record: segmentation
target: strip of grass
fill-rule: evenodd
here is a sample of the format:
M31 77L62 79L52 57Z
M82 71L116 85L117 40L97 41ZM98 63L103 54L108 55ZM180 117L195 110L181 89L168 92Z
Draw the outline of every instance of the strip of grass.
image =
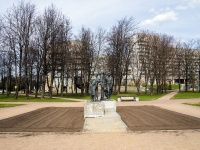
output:
M137 96L137 93L135 92L129 92L127 93L121 92L120 95L122 94L122 95L126 94L124 95L134 95L134 97L136 96L140 98L138 99L141 101L148 101L155 100L169 93L169 92L161 94L154 93L153 95L145 94L146 93L141 93L139 94L141 95ZM80 93L74 94L68 93L64 93L64 97L70 98L81 99L88 100L92 99L90 97L90 95L81 95ZM116 102L119 96L115 93L113 93L110 98L116 100Z
M171 87L172 90L179 89L179 85L177 84L172 84ZM157 87L157 85L153 85L153 88L156 89ZM149 85L146 87L150 88L150 85ZM168 86L169 86L169 85L168 84Z
M167 94L169 93L167 92L168 93L158 94L157 93L152 95L149 95L143 94L139 96L138 96L140 101L150 101L155 100L161 97L166 95Z
M200 93L198 92L193 92L191 91L185 92L182 91L178 93L171 99L189 99L196 98L200 98Z
M23 105L21 104L0 104L0 108L13 107Z
M172 85L172 90L179 89L179 84L172 84L171 87Z
M27 99L24 95L19 95L17 100L14 99L14 95L12 93L8 98L5 93L3 96L1 93L0 98L0 102L76 102L72 100L66 100L59 98L46 98L44 99L32 97L31 96ZM148 101L155 100L167 94L169 93L166 93L160 94L154 93L152 96L148 94L147 95L144 93L140 93L140 95L138 96L136 94L136 92L123 93L123 91L121 94L130 94L135 96L139 97L140 102L141 101ZM83 96L79 93L77 94L65 93L63 97L64 98L81 99L90 100L90 95L83 95ZM116 94L114 92L111 96L111 99L117 100L118 97L120 97Z
M81 93L71 94L73 93L64 93L63 96L63 98L67 98L78 99L90 100L90 95L81 95ZM58 95L54 95L55 97Z
M134 95L135 98L135 96L139 97L139 100L142 101L148 101L155 100L167 94L169 93L166 93L160 94L154 93L152 96L148 94L146 95L145 93L141 93L139 94L141 95L137 96L136 92L131 92L125 93L121 92L120 95ZM90 95L83 95L83 97L80 93L74 94L68 93L64 93L64 97L69 98L75 99L79 99L90 100L90 98L91 100ZM117 101L117 99L119 96L115 93L114 92L111 96L111 99L113 99Z
M66 100L59 98L46 98L44 99L32 97L30 96L28 99L24 96L19 95L17 101L15 98L14 100L14 95L12 94L11 93L9 97L5 96L7 95L1 94L0 95L0 102L75 102L77 101L70 100Z
M198 103L184 103L186 104L194 106L199 106L200 108L200 102Z

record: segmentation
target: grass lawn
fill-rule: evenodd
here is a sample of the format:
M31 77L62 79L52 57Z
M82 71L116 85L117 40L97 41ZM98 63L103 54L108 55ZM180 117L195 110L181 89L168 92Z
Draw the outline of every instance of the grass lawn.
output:
M23 105L21 104L0 104L0 108L13 107Z
M167 92L168 93L160 94L156 94L156 93L151 96L148 94L147 95L144 93L140 93L140 95L138 96L140 101L146 101L155 100L169 93ZM90 100L90 95L83 95L83 97L80 93L74 94L68 93L64 93L63 97L75 99L79 99ZM125 93L121 92L120 95L125 95L134 96L132 95L136 96L136 92L131 92ZM117 101L117 98L120 97L116 94L114 92L111 96L111 99L113 99Z
M196 98L200 98L200 93L198 92L191 92L193 91L183 92L183 91L178 93L173 97L170 99L189 99Z
M200 108L200 102L198 103L184 103L186 104L194 106L199 106Z
M171 86L172 90L179 89L179 85L177 84L172 84ZM156 89L157 87L157 85L153 85L153 88ZM148 88L150 88L150 85L148 85Z
M172 90L179 89L179 85L177 84L172 84Z
M142 94L139 96L137 97L139 97L139 101L148 101L155 100L169 93L167 92L168 93L158 94L157 93L152 95L153 96L150 95Z
M83 97L80 93L74 94L68 93L64 93L64 94L62 98L57 97L58 98L48 98L47 95L45 99L37 98L36 98L32 95L33 96L29 96L28 100L24 95L19 95L17 100L14 99L14 94L10 94L9 98L8 96L7 98L6 94L0 94L0 102L76 102L72 100L67 100L61 99L64 98L79 99L90 100L90 95L83 95ZM145 95L147 94L141 92L139 96L138 95L140 101L148 101L155 100L167 94L168 93L160 94L156 94L156 93L151 96L149 94ZM136 96L136 92L132 92L124 93L123 92L119 94L122 95L130 95L135 97ZM111 99L117 100L118 97L120 97L116 94L114 92L111 96ZM54 97L58 96L54 94L53 97Z
M75 94L69 93L64 93L63 96L63 98L68 98L79 99L90 100L90 95L81 95L81 93L75 93L77 94L73 93ZM58 96L56 95L52 95L56 97Z
M9 98L8 96L7 98L6 94L0 94L0 102L76 102L72 100L66 100L59 98L44 98L46 99L37 98L29 96L28 100L25 96L19 95L17 100L14 99L14 94L10 94Z

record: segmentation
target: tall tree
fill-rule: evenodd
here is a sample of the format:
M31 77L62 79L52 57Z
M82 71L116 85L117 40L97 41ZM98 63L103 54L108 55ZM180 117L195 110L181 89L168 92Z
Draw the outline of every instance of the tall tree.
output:
M119 94L123 75L124 72L127 72L130 61L130 54L132 50L128 47L128 39L129 39L135 35L135 33L137 25L132 18L126 19L128 18L124 18L119 21L118 21L117 25L113 26L108 36L108 40L110 49L109 48L108 55L112 59L114 59L115 64L112 65L110 69L111 71L113 67L114 69L115 88L115 92L117 87L118 85L118 89L117 90Z
M163 34L158 34L145 32L140 34L141 38L138 42L136 51L137 50L139 57L134 58L135 62L139 62L138 65L140 67L135 67L136 69L135 73L132 75L137 77L141 77L141 74L143 74L145 79L145 85L147 88L147 85L150 81L150 92L152 95L153 91L153 85L156 80L157 88L157 93L161 93L168 88L166 84L169 76L172 76L172 69L175 53L173 45L174 40L173 37ZM138 73L137 72L139 72L139 76Z
M4 38L7 45L13 52L14 54L15 74L16 84L16 88L15 99L17 99L18 95L18 89L20 88L22 79L22 73L24 76L25 80L26 97L28 97L29 86L28 77L28 55L29 47L31 39L33 32L34 23L35 5L34 5L30 3L26 3L22 0L17 6L13 6L4 17L4 27L5 33ZM24 74L23 73L24 70Z
M100 72L100 70L104 70L106 69L105 67L104 60L101 58L106 57L102 55L105 53L107 41L106 36L106 31L102 28L98 28L94 36L94 56L93 69L92 71L94 75L94 72Z
M71 55L70 54L71 42L70 42L72 34L71 31L71 27L69 19L67 19L64 15L62 18L62 22L59 29L58 36L56 44L57 45L56 58L55 57L57 64L56 69L57 75L60 80L60 85L58 80L57 92L58 94L59 86L58 88L59 84L61 88L61 96L63 96L64 88L64 81L66 77L66 85L65 87L67 91L67 89L69 76L70 70Z
M146 62L149 57L146 57L145 53L146 54L148 50L148 47L146 47L146 43L147 35L144 33L138 33L138 34L133 37L132 36L131 43L131 49L132 51L130 61L130 67L132 71L132 78L135 85L137 89L138 94L140 93L140 89L141 85L142 75L143 75L147 77L147 72L145 71L148 71L146 67L147 63Z
M61 46L61 44L65 45L66 47L66 42L68 45L68 39L65 38L69 38L68 32L70 31L69 22L64 16L63 14L56 9L54 5L52 5L45 9L43 16L38 17L37 22L37 32L40 50L42 69L42 93L41 98L44 98L45 86L46 82L47 83L49 91L49 97L52 97L53 84L54 82L55 76L58 70L58 65L61 65L61 62L57 60L62 56L60 55L65 54L60 50L66 50L66 48ZM63 70L63 66L61 66L62 71ZM63 55L63 57L65 56L67 55Z
M91 78L92 69L94 61L94 35L90 29L86 29L83 27L80 34L80 41L81 45L80 50L81 61L80 68L81 68L80 73L81 78L80 76L81 83L80 81L81 87L81 93L84 94L84 89L86 94L88 94L89 90L89 82Z
M183 52L184 50L183 57L183 74L185 78L185 91L187 92L189 88L189 83L191 84L193 80L193 76L194 64L194 54L195 54L193 49L194 43L194 41L189 41L191 42L185 43L187 42L183 43Z
M198 62L197 60L198 64L197 62L198 68L198 89L200 93L200 39L197 39L197 43L196 48L198 50L197 54L199 55L197 56L198 58L197 57Z
M172 75L178 78L179 89L179 93L181 90L181 77L183 77L183 66L184 62L183 57L184 52L181 41L177 41L175 44L175 55L173 68L173 72L174 74Z

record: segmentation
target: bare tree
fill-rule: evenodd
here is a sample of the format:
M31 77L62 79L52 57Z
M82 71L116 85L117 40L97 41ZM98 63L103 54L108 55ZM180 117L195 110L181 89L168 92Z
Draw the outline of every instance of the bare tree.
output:
M0 72L1 80L0 87L2 90L2 94L6 93L5 92L5 89L6 85L5 87L6 81L5 83L6 79L6 71L5 56L3 51L1 48L0 53L1 53L0 58Z
M39 16L37 19L37 32L39 51L41 63L42 84L41 99L45 98L44 97L45 89L46 80L48 73L47 55L48 55L50 47L49 41L50 37L49 31L50 33L50 28L49 26L51 25L50 18L51 17L47 10L45 10L45 12L43 16Z
M66 77L66 85L65 87L67 91L67 89L69 76L70 68L71 57L70 53L71 41L70 43L72 33L71 32L71 26L69 20L64 15L60 21L62 21L62 22L59 29L57 41L56 46L57 47L56 56L55 58L57 63L55 64L57 65L56 68L57 75L60 79L60 83L59 80L56 89L57 87L57 93L58 95L59 85L61 88L61 96L63 96L64 88L64 81Z
M191 83L192 78L193 74L194 66L194 58L193 60L194 56L193 45L194 44L193 41L188 42L190 43L183 43L183 52L184 50L183 57L183 74L185 78L185 91L187 92L189 88L188 84Z
M5 34L4 38L5 42L13 52L14 54L15 73L16 83L16 88L15 99L17 99L18 95L18 89L20 89L22 78L22 70L24 70L25 85L26 91L26 97L28 97L29 86L28 77L28 56L29 46L33 29L34 21L35 5L21 1L18 6L14 6L9 10L11 11L7 13L4 18L4 30Z
M158 93L162 93L164 89L166 92L167 87L166 85L168 77L171 76L171 66L173 65L172 62L175 55L175 50L174 52L173 44L174 40L172 36L168 36L168 35L163 34L161 35L160 36L160 40L158 57L159 59L158 61L160 62L159 67L159 73L161 73L161 76L157 78L159 78L161 83L157 82L158 88Z
M133 65L136 72L136 73L133 74L133 77L137 79L135 83L138 89L140 88L140 85L141 75L144 75L146 91L147 93L147 84L150 83L150 94L154 93L153 92L153 86L155 79L157 71L156 72L157 64L156 58L157 52L157 48L158 50L157 44L158 46L158 41L159 37L153 33L150 33L146 31L143 32L139 34L140 39L137 44L135 50L137 52L134 57L138 58L134 60L136 65Z
M87 95L89 91L89 82L91 78L91 74L92 68L94 61L94 36L91 30L90 29L86 29L83 27L80 34L80 44L81 42L80 53L81 58L80 63L81 61L80 68L80 74L81 94L84 94L84 89Z
M145 53L146 54L148 50L148 47L146 47L146 42L148 41L144 41L147 39L147 34L143 33L139 33L132 38L131 41L131 47L132 51L130 59L130 65L132 72L132 78L135 85L137 89L138 94L140 93L140 89L141 85L142 75L146 75L147 78L147 76L145 71L149 71L146 69L148 69L146 65L148 64L146 62L149 57L146 57Z
M179 93L181 90L181 78L183 78L183 71L184 57L183 58L184 54L184 51L183 46L181 41L176 41L175 45L174 46L175 52L175 56L173 66L173 76L177 77L178 79L178 81L177 81L179 85Z
M159 34L144 32L145 33L141 33L141 39L138 43L138 52L140 57L137 59L135 57L135 60L139 60L139 66L136 72L139 71L139 75L135 73L133 76L135 75L136 76L141 77L141 74L143 74L145 79L145 87L147 87L147 84L150 83L150 94L154 93L153 92L153 85L156 80L157 88L157 92L160 93L164 90L166 91L167 87L166 83L167 83L169 76L172 76L172 69L175 53L173 45L174 40L173 37L163 34Z
M35 96L36 98L38 97L38 93L41 85L41 79L40 77L41 73L40 75L41 71L41 64L42 66L41 62L40 45L39 47L40 43L39 45L40 40L39 42L38 38L36 34L35 35L33 39L32 45L31 45L33 57L34 57L33 67L34 79ZM36 31L34 32L36 33Z
M40 50L42 69L42 93L41 98L44 98L45 86L46 82L47 83L49 91L49 97L52 97L52 93L54 80L58 65L59 61L57 61L57 60L59 56L57 55L61 55L64 53L60 53L59 49L60 41L62 35L60 34L63 32L67 33L69 29L67 29L69 24L65 18L64 19L62 13L57 10L54 5L52 5L46 9L43 15L43 16L38 17L37 22L37 32ZM62 41L62 43L66 42L68 41Z
M2 40L2 36L0 36L0 70L1 82L0 87L2 90L2 94L4 94L5 84L5 62L3 50ZM1 15L0 18L0 35L2 35L3 31L2 32L3 25Z
M103 55L106 49L106 41L107 43L106 35L106 31L104 29L100 28L99 27L95 34L94 39L94 60L92 68L93 69L92 72L94 75L94 72L100 72L100 70L104 70L105 71L106 67L105 69L105 64L103 64L104 62L102 59L102 57L104 57Z
M3 83L6 89L7 96L8 98L10 94L12 89L12 70L13 56L13 52L11 50L7 49L8 50L4 50L3 53L4 54L3 59L3 63L4 67L3 68L4 73L3 76L4 74L3 82L5 83Z
M197 58L198 72L198 89L200 93L200 39L197 39L196 44L196 48L198 52L197 53Z
M129 48L128 42L129 38L134 36L137 25L132 18L126 19L128 18L124 18L119 21L118 21L117 25L113 26L108 36L108 40L110 49L108 52L108 57L109 55L111 59L114 59L115 64L112 65L110 69L114 68L114 72L115 86L115 92L117 87L118 85L118 93L120 93L120 89L122 81L123 73L126 72L126 74L127 74L130 61L130 56L132 49Z
M74 91L75 90L76 95L77 93L77 88L81 88L81 85L79 81L80 81L78 77L79 76L81 61L80 62L81 58L80 53L81 42L77 39L73 41L72 40L71 46L71 50L70 55L71 53L71 59L69 67L70 65L71 67L70 72L71 74L72 84L74 84L73 88L72 89L72 94Z

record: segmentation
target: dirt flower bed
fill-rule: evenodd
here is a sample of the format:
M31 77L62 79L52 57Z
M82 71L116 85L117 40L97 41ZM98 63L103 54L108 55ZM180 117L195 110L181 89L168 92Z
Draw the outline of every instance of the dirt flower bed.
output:
M117 107L117 111L122 118L122 119L131 131L135 131L154 130L173 130L192 129L200 129L200 119L190 116L178 113L164 109L158 107L152 106L124 106L122 107Z
M47 107L19 115L6 119L0 120L0 132L80 132L83 130L84 122L84 108L80 107ZM122 118L122 119L131 131L159 130L171 130L194 129L200 129L200 119L171 111L157 107L153 106L125 106L121 107L117 107L117 111Z
M0 132L78 132L82 131L84 123L84 119L83 108L79 107L46 107L48 108L44 108L33 111L19 115L6 119L0 120Z

